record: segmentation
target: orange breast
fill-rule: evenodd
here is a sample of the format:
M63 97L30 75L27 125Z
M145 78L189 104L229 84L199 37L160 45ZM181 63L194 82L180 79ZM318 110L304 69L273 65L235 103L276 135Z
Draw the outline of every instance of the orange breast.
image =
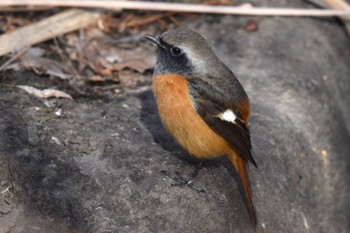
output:
M185 78L181 76L173 74L168 75L156 75L153 79L152 89L155 96L161 121L167 130L185 150L194 156L200 159L211 159L228 153L232 150L227 141L214 132L203 120L196 111L190 96L187 82Z

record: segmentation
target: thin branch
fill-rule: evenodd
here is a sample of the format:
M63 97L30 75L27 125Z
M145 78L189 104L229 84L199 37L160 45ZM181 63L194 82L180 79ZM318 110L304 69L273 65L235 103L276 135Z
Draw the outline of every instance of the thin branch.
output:
M350 4L347 2L343 0L323 0L323 2L324 2L329 6L334 9L349 10L350 8Z
M97 0L87 0L83 1L75 0L66 0L68 1L56 0L0 0L0 6L38 5L45 6L68 7L102 8L111 10L116 9L146 10L153 11L167 11L186 12L199 13L222 14L248 15L265 16L307 16L320 17L341 16L350 15L350 10L332 10L310 9L294 9L272 8L246 8L231 6L215 6L192 4L175 3L155 2L127 1Z
M23 48L14 55L1 66L0 67L0 72L1 72L6 69L9 65L19 58L28 51L29 47L25 47Z
M166 13L165 13L153 15L147 17L132 19L130 21L126 21L125 23L122 22L123 25L120 27L124 28L129 27L134 27L141 26L155 22L163 18L170 16L174 14L174 12Z
M71 9L55 15L44 19L38 22L31 24L13 31L8 32L0 35L0 56L1 56L10 52L14 52L20 50L25 47L29 47L34 44L39 43L52 38L78 29L87 26L96 22L100 17L100 14L97 12L92 12L84 10Z
M350 10L350 5L347 1L343 0L323 0L330 8L344 10ZM345 16L345 15L340 17L344 23L346 29L349 36L350 38L350 16L348 15Z

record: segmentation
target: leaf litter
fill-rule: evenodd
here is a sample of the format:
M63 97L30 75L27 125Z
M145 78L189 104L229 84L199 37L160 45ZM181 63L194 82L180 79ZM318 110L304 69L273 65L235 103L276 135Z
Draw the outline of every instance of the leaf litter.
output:
M77 95L82 93L86 95L116 95L127 90L131 91L141 89L149 84L151 72L155 64L155 48L144 40L144 36L149 34L156 35L171 28L180 26L184 18L193 17L194 15L174 12L158 13L123 11L118 13L106 12L94 25L54 38L50 41L31 48L6 66L3 70L31 71L40 76L61 80L64 85L68 85L68 90L75 90ZM25 19L8 14L0 17L0 27L3 31L14 30L22 25L28 25L33 18ZM48 89L41 90L23 85L19 87L40 98L51 98L51 97L72 99L72 96L58 90ZM208 0L203 4L232 4L231 0ZM43 19L39 12L39 17L33 17Z
M24 90L30 94L39 98L41 98L46 99L55 97L56 98L64 98L68 99L73 100L72 96L62 91L57 90L53 89L48 89L40 90L36 88L30 86L22 85L17 85L17 87Z

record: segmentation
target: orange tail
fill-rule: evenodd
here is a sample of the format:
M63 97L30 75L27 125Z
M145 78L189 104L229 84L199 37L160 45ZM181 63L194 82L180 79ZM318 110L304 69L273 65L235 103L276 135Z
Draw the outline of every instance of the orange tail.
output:
M248 177L246 170L246 162L239 156L235 153L233 152L228 155L228 158L235 168L238 173L240 178L241 184L243 186L243 190L240 190L241 192L242 197L246 204L252 224L255 226L257 225L257 220L256 211L254 205L250 188Z

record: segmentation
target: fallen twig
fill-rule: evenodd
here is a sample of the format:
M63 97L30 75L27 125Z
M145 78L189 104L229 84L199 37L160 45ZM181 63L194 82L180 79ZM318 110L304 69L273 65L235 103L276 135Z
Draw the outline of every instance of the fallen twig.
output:
M0 12L17 12L34 11L42 11L49 10L53 8L52 6L34 6L36 7L30 6L26 6L22 7L0 7Z
M350 10L350 4L343 0L304 0L304 1L314 5L321 8L330 8L335 9ZM344 15L346 16L339 16L339 17L343 22L350 38L350 16Z
M128 27L137 27L149 24L157 21L165 17L168 17L173 15L174 14L176 13L172 12L166 12L168 13L164 13L155 15L148 16L148 17L126 20L126 22L121 22L120 25L121 30L123 30Z
M1 66L0 67L0 72L6 69L7 67L8 66L13 62L23 55L23 54L27 52L29 48L27 47L25 47L23 48L9 59Z
M336 9L346 10L350 10L350 4L347 2L343 0L323 0L326 5L327 5L331 8ZM341 18L344 23L349 36L350 36L350 16L346 15L342 16L341 17Z
M51 1L43 0L0 0L0 6L38 5L43 6L72 7L99 8L110 9L127 9L138 10L161 11L189 12L198 13L225 14L246 15L269 16L309 16L320 17L339 16L350 15L350 10L332 10L310 9L294 9L272 8L246 8L234 6L216 6L193 4L174 3L156 2L127 1L99 0L83 0L85 1L73 0L66 1L58 0L49 0Z
M323 0L327 5L334 9L339 9L346 10L344 9L349 10L350 8L350 4L343 0Z
M25 47L29 47L34 44L41 42L78 29L86 26L96 22L100 18L100 13L96 12L92 12L84 10L74 10L72 9L55 15L48 18L44 19L39 22L23 27L17 30L6 33L0 36L0 56L12 52L18 51Z

